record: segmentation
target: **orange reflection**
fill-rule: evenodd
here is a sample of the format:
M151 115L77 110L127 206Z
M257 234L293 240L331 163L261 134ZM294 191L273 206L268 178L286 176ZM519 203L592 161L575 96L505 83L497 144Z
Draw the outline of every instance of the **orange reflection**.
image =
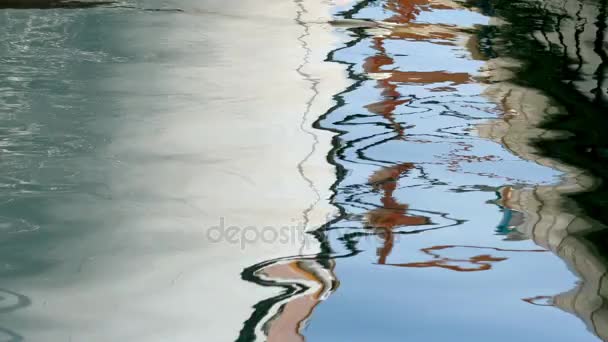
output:
M314 288L313 290L292 298L279 309L280 313L272 319L268 321L266 330L268 342L302 342L305 340L301 332L306 321L312 314L313 310L320 302L328 292L333 290L331 287L334 282L333 271L333 263L330 269L313 260L295 260L285 263L278 263L268 266L263 272L265 276L279 283L284 282L300 283L308 287Z

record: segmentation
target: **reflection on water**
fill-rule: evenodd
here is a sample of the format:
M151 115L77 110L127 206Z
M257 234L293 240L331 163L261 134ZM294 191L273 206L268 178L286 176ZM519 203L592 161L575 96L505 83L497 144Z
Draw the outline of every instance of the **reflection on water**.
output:
M525 191L514 191L511 200L512 206L527 210L531 219L521 229L538 244L550 249L562 258L581 280L575 288L551 298L552 304L579 317L591 331L603 340L608 339L608 327L605 310L606 293L603 282L606 272L606 217L604 207L606 191L605 184L605 135L598 130L605 123L606 101L605 75L606 71L606 1L564 1L548 2L543 8L532 4L499 2L491 9L515 24L491 34L503 39L512 36L516 44L527 48L517 50L511 46L497 46L498 53L524 61L515 74L520 83L540 90L545 94L551 96L550 100L537 91L511 86L506 104L525 115L512 118L502 127L496 127L492 130L512 147L518 153L539 162L562 170L566 175L562 183L552 187L539 187ZM530 23L535 36L521 35L520 20L514 13L515 5L519 12L536 19ZM507 90L497 86L496 94L507 94ZM510 134L497 133L504 130L509 125ZM541 126L541 130L530 130L529 126ZM558 130L567 134L547 134ZM544 115L530 115L533 110ZM596 180L591 183L590 176Z
M435 246L421 249L420 251L426 254L430 257L431 261L421 262L416 262L401 264L387 264L392 266L425 268L428 267L438 267L460 272L465 272L484 271L492 268L492 263L503 261L509 259L506 257L495 257L488 254L476 255L466 259L460 259L443 257L440 251L447 249L453 249L458 248L463 249L486 250L502 252L546 252L546 250L507 250L499 248L474 246ZM463 263L465 266L458 265Z
M608 321L604 321L602 286L606 263L588 236L602 232L602 224L583 215L579 207L590 211L597 202L584 206L589 195L603 203L603 185L594 187L593 177L604 177L605 169L588 171L591 162L572 162L576 154L559 149L591 139L589 153L603 153L599 136L566 139L553 133L556 128L576 134L579 129L594 130L572 115L582 108L546 96L576 98L594 121L601 120L604 94L606 1L600 2L595 28L588 29L589 8L599 5L572 1L556 7L523 2L481 1L477 3L426 0L416 1L361 1L336 13L353 27L342 30L347 42L329 55L328 61L344 65L353 84L335 97L336 105L317 121L314 128L336 132L328 159L336 167L338 179L333 188L332 202L341 214L313 233L322 244L319 255L272 260L251 267L242 274L244 279L265 286L285 288L282 294L259 304L241 332L239 340L274 339L286 335L313 340L444 340L451 338L498 341L520 339L579 341L594 339L573 317L548 307L556 306L581 318L596 337L608 338ZM303 272L299 277L268 271L298 262L314 262L326 268L324 282L340 283L340 287L321 286L320 273ZM589 31L594 31L594 55L581 46ZM323 298L311 294L328 288ZM497 13L513 25L495 20ZM578 205L566 199L583 191L575 198ZM562 262L579 277L578 283Z
M258 2L229 10L213 2L172 4L159 1L122 3L33 0L29 2L4 2L0 7L45 8L49 11L8 10L0 14L0 150L1 154L0 200L0 276L7 289L0 290L0 320L0 340L19 341L51 325L56 336L71 336L73 329L97 327L102 333L77 332L77 336L105 337L106 329L120 336L160 336L156 325L170 325L168 336L194 336L195 326L210 327L209 317L225 311L239 322L211 328L241 341L326 341L461 340L498 341L531 340L580 341L608 339L606 214L608 145L606 138L606 0L514 1L391 0L335 1L334 21L311 20L319 9L309 9L311 1L293 0L289 19L248 12L261 6ZM224 209L241 225L297 214L308 228L329 186L318 185L311 162L328 145L321 135L334 133L327 160L336 170L330 198L338 213L309 235L318 240L318 250L293 254L269 253L258 245L246 251L252 259L269 259L243 269L239 284L238 273L246 256L219 245L203 244L194 232ZM315 38L324 26L342 40L321 68L342 65L351 83L333 96L334 104L321 115L316 109L326 87L311 69L319 43ZM266 297L255 304L243 322L239 310L254 287ZM292 170L312 197L292 205L301 194L284 174ZM278 55L288 39L300 55ZM270 120L285 120L258 135ZM256 92L267 83L280 85L267 92ZM253 48L264 57L242 56ZM111 25L100 26L101 18L114 20ZM283 150L280 137L293 143Z

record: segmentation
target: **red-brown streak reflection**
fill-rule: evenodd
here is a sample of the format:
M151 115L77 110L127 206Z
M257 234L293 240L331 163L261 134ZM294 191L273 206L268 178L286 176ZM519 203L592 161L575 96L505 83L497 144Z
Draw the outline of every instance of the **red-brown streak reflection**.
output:
M494 257L488 254L477 255L466 259L461 259L441 257L440 253L435 253L434 251L456 248L487 249L504 252L549 252L543 249L525 250L504 249L492 247L471 246L461 245L441 245L422 249L420 251L433 257L434 260L422 262L404 263L399 264L393 263L387 263L383 265L403 267L423 268L436 267L447 269L460 272L471 272L488 270L492 268L492 263L506 260L509 258L501 257ZM449 263L467 263L475 266L468 268L457 265L452 265Z
M384 7L388 10L396 14L389 18L385 21L400 23L409 22L413 20L423 11L430 11L434 9L453 9L454 7L437 1L421 0L396 0L392 1L388 1Z
M389 121L394 130L401 139L404 135L404 128L394 119L394 110L400 105L409 102L409 99L400 99L401 95L397 90L397 85L392 83L390 78L377 80L377 88L383 89L381 94L385 99L379 102L373 103L364 107L372 113L380 115ZM387 56L383 43L384 38L376 37L373 40L373 48L379 52L379 54L366 58L363 67L364 71L369 74L378 73L382 73L382 67L394 64L393 59Z
M454 29L443 25L436 25L411 23L420 12L425 10L455 8L444 4L426 0L415 0L409 1L399 0L387 1L385 8L396 14L386 21L401 24L409 24L405 27L394 27L387 36L377 36L372 39L372 48L378 52L377 54L366 58L363 64L363 70L369 75L378 75L377 88L383 89L381 93L383 100L369 104L364 107L372 113L380 115L388 120L399 138L404 138L404 128L395 118L395 111L398 106L410 102L410 99L403 99L398 90L398 84L430 84L444 82L450 82L452 86L471 82L471 75L467 73L453 73L442 71L421 72L417 71L401 71L393 69L384 70L384 67L396 64L394 59L389 56L384 45L385 39L409 39L427 41L435 39L453 40L456 36Z
M408 23L408 26L400 26L392 28L386 35L392 39L416 40L420 41L427 40L425 41L436 40L431 42L440 45L455 45L454 41L457 37L458 29L452 26L437 24L413 23Z
M381 188L383 192L383 196L381 200L382 207L369 211L366 217L369 225L381 232L384 240L384 246L378 249L379 263L385 263L392 250L394 243L394 235L393 231L396 227L403 226L411 226L426 225L430 223L430 219L423 216L413 216L407 215L408 205L399 203L394 197L393 194L396 189L398 181L401 175L414 168L414 163L404 163L391 167L383 168L377 171L369 178L368 182L377 189Z
M384 45L385 39L410 39L427 41L438 38L453 39L457 36L441 25L416 24L411 22L422 10L443 9L452 7L426 0L415 0L411 1L393 0L386 3L385 8L396 13L386 21L402 24L408 24L407 28L395 28L389 34L388 38L384 36L377 36L372 39L372 47L378 54L366 58L363 65L363 70L369 75L377 75L382 79L377 80L377 88L383 89L381 93L383 100L364 106L372 113L380 115L389 121L393 129L401 139L405 139L405 129L395 118L395 111L400 105L408 103L411 99L403 99L401 94L398 90L398 84L430 84L444 82L449 82L453 85L465 84L471 81L471 76L467 73L451 73L443 71L422 72L412 71L401 71L393 69L386 70L385 67L396 64L394 59L389 56ZM394 228L401 226L413 226L426 225L430 223L429 218L422 216L413 216L407 215L408 205L399 203L393 196L399 177L414 167L411 162L381 169L370 176L369 181L376 189L383 189L382 207L371 211L366 215L369 226L379 230L384 240L384 245L378 251L379 263L384 265L394 246Z

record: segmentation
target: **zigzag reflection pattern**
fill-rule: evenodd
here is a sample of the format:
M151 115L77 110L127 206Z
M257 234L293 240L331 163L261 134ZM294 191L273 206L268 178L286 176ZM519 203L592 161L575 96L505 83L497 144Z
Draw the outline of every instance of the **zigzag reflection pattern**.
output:
M250 341L262 336L269 341L304 341L303 329L318 303L338 289L339 282L333 270L341 259L354 257L365 251L363 241L371 237L378 238L377 263L381 267L394 266L416 268L436 267L452 271L466 272L490 270L492 263L507 260L509 254L524 252L545 252L545 249L508 249L492 246L466 246L459 248L470 251L480 249L501 255L474 255L468 258L445 258L433 255L436 260L426 262L430 252L447 246L431 246L420 250L419 260L409 262L391 261L398 243L397 238L447 229L461 229L469 218L459 213L431 205L422 207L410 205L407 198L418 193L463 193L473 191L499 194L505 185L537 184L553 180L551 171L535 178L534 173L503 171L495 167L500 161L529 168L533 166L506 151L497 143L471 134L478 124L503 116L505 108L484 96L484 61L476 59L479 53L467 49L476 46L475 37L464 28L448 23L427 23L415 20L418 16L438 10L468 11L456 2L444 0L386 0L382 1L361 1L338 15L345 19L375 20L383 25L350 28L345 32L352 39L328 55L327 61L344 65L352 84L334 97L336 104L315 122L314 128L334 132L333 147L326 159L336 167L337 181L333 184L331 202L338 209L339 215L312 233L319 241L321 250L317 255L288 257L264 262L244 269L242 279L261 285L282 288L281 294L258 303L240 333L238 341ZM495 224L504 228L505 236L514 232L514 221L505 219ZM425 64L425 57L452 55L450 64L435 60ZM520 218L504 203L498 206L511 217ZM373 12L380 17L359 17ZM465 262L474 268L451 264ZM373 5L380 5L380 11L372 12ZM439 69L450 66L450 70Z

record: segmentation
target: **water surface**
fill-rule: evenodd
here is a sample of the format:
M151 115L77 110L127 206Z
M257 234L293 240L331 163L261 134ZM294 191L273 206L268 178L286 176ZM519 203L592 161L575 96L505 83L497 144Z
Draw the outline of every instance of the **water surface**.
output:
M568 2L540 7L531 2L422 0L225 2L211 1L131 1L86 8L2 9L0 13L0 76L1 159L0 252L3 257L1 331L6 340L63 341L153 340L276 341L516 340L591 341L608 337L604 300L605 250L604 134L606 1ZM284 241L271 236L285 227L294 235ZM235 227L236 236L227 236L228 227Z

